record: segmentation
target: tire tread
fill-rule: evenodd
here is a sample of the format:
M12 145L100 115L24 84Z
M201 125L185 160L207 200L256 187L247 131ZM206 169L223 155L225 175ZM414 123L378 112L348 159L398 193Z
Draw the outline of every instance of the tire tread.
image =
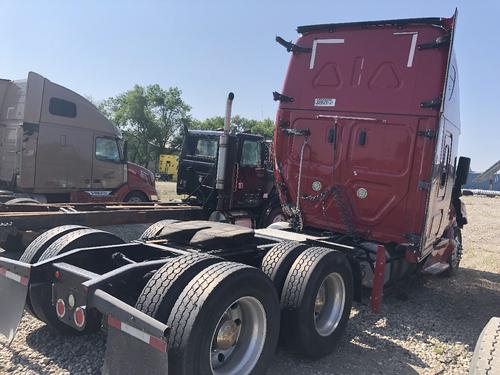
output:
M19 261L31 264L35 263L38 259L40 254L52 243L59 238L67 233L80 229L87 229L87 227L76 225L65 225L56 227L46 231L34 239L29 245L21 256Z
M169 347L175 350L181 346L187 326L191 319L196 317L202 305L202 301L200 301L203 297L204 292L216 286L219 282L231 273L244 268L251 267L239 263L229 262L222 262L213 265L207 268L196 277L189 289L185 289L181 295L179 300L173 308L168 320L168 324L172 329L169 339Z
M188 254L176 258L159 269L148 282L141 293L136 303L136 308L145 313L160 320L166 320L169 316L161 317L157 316L161 303L171 288L178 280L180 275L186 272L191 268L195 268L196 265L201 266L205 265L208 266L213 262L219 261L222 259L205 254ZM183 285L181 291L185 285Z
M282 295L281 303L283 308L293 309L299 306L301 293L308 281L306 277L310 269L314 266L317 259L325 254L335 250L319 247L311 247L302 253L297 259L296 263L290 272L285 283L286 287L284 289L285 291Z
M500 317L493 317L483 329L476 344L470 368L470 375L482 374L487 375L494 375L500 373Z
M179 220L166 219L157 222L149 226L142 234L139 239L142 240L147 240L154 239L160 232L164 227L168 225L178 221Z

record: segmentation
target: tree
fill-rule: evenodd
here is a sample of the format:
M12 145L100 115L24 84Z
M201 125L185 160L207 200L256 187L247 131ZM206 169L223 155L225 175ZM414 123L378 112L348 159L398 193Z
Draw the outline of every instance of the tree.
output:
M149 161L158 159L159 155L163 153L171 152L173 148L177 148L176 140L184 126L188 126L191 121L189 113L191 108L181 98L182 91L175 87L164 90L157 84L145 87L136 84L133 89L104 101L98 106L104 114L118 125L123 132L125 140L129 143L129 159L142 165L147 165Z
M235 132L245 132L262 135L269 140L273 137L274 127L274 122L270 119L258 120L248 119L237 115L231 118L231 130ZM190 127L191 129L210 130L219 130L224 128L224 118L220 116L215 116L217 117L208 118L204 120L192 120Z

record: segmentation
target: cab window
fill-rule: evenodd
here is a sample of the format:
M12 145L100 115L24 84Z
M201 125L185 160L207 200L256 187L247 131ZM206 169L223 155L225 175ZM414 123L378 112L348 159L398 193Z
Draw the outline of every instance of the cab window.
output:
M261 143L256 141L248 140L244 140L242 148L241 166L260 167L261 165Z
M217 140L213 139L198 139L196 144L195 155L196 156L210 158L215 159L217 156L217 152L218 144Z
M116 139L104 137L97 137L95 145L95 155L98 160L114 162L121 162L120 154L118 146Z

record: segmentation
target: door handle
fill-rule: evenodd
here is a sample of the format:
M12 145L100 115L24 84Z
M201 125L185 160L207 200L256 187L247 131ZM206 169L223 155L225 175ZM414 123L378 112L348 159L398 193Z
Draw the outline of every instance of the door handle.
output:
M367 135L365 130L362 130L359 134L358 140L358 144L363 146L364 145L366 144L366 137Z
M336 150L337 129L337 125L333 126L335 127L329 129L328 134L328 143L333 144L333 149Z
M334 128L330 128L328 132L328 143L335 143L336 137L336 129Z

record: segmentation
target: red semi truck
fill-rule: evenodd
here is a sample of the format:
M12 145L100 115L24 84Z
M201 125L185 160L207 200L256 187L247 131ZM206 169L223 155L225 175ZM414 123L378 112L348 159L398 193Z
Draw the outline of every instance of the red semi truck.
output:
M461 228L466 222L460 201L460 188L467 178L469 158L456 158L460 128L457 66L452 49L457 14L450 18L427 18L316 25L299 27L300 38L294 43L278 40L292 54L282 93L273 94L280 102L274 137L274 173L281 204L290 221L255 230L225 223L206 221L161 221L148 228L139 241L127 244L109 233L75 226L54 228L31 243L19 262L0 257L0 300L9 300L10 304L0 304L0 332L12 340L25 308L56 331L75 334L92 333L104 325L108 336L103 372L110 374L263 374L268 366L280 337L286 349L314 359L331 353L347 326L353 300L360 300L363 286L372 288L371 303L375 311L380 308L383 286L394 282L412 272L456 272L461 257ZM224 190L231 100L229 96L224 135L220 136L216 182L219 217L225 217L224 204L230 197Z
M153 173L143 167L126 161L126 150L119 129L110 121L88 100L68 89L52 82L38 74L30 72L26 80L0 80L0 190L0 202L22 203L45 202L145 202L158 200Z

